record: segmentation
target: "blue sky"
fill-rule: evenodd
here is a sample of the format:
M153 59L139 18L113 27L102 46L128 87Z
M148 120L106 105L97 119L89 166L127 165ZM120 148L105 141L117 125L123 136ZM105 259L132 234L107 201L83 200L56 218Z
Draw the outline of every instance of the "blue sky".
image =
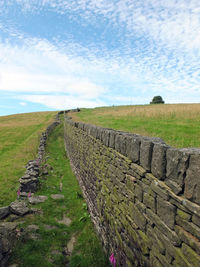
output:
M171 0L167 1L155 0L35 0L0 0L0 115L37 111L69 109L79 107L92 107L110 105L141 104L148 104L155 95L161 95L166 103L200 103L200 0Z

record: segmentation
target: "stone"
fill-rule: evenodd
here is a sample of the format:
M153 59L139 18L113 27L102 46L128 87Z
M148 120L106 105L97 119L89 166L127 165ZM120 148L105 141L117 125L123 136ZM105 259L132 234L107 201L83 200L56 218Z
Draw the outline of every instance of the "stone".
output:
M67 249L69 253L70 254L71 254L74 248L74 247L76 240L75 236L72 236L72 237L68 243L67 245Z
M156 233L154 228L153 228L148 225L147 226L147 235L150 239L150 243L152 247L155 246L156 246L160 253L163 254L165 253L165 247L161 241L160 240ZM160 237L160 234L159 235Z
M168 179L168 180L165 181L166 183L176 195L177 195L182 192L182 187L177 184L177 183L173 181Z
M192 218L192 222L198 226L200 227L200 217L195 215L193 215ZM199 215L200 215L200 214L199 213Z
M22 217L15 214L11 214L9 217L9 222L13 222L19 219L20 218Z
M167 160L166 173L166 181L165 181L172 190L174 190L173 186L175 182L177 185L177 189L179 185L180 191L181 191L184 184L184 182L185 176L189 161L189 154L187 150L183 150L174 148L169 148L167 151L166 156ZM172 185L170 182L168 184L168 180L169 181L173 181ZM177 193L177 190L176 192L173 193Z
M166 201L159 197L157 197L157 213L158 215L168 227L172 229L174 228L175 218L175 214L176 208L171 204L167 201Z
M161 187L161 184L157 181L156 180L152 182L150 186L151 189L157 194L164 199L167 200L169 199L169 194L167 190L165 188Z
M180 245L180 240L176 233L172 230L161 220L159 216L153 213L150 209L146 209L146 216L150 222L152 224L156 225L159 230L170 240L171 244L176 246Z
M12 222L3 222L5 223L0 223L0 266L4 267L7 266L8 266L8 260L9 260L12 249L15 245L17 241L17 224Z
M146 171L150 171L151 169L151 164L153 148L153 142L149 140L142 139L141 141L140 150L140 164Z
M57 229L57 227L55 226L45 224L43 225L45 229L46 230L50 230Z
M191 233L191 234L199 239L200 239L200 228L191 222L189 222L183 219L179 216L177 214L176 219L176 224L177 224L182 227L188 232Z
M32 240L36 240L35 241L40 239L41 235L40 237L40 234L36 233L29 233L31 234L27 235L27 238Z
M72 222L70 218L64 215L62 219L63 220L60 220L56 219L57 222L61 224L63 224L67 226L69 226L71 223Z
M152 158L151 167L151 171L153 175L157 178L161 180L163 180L165 179L166 169L166 153L169 146L168 146L164 144L154 144Z
M131 169L133 169L140 177L144 177L146 172L146 170L139 165L138 165L134 163L131 164Z
M115 139L115 150L122 154L123 155L127 156L126 155L126 134L116 134Z
M155 198L149 194L148 193L144 193L143 198L143 202L146 206L147 207L154 211L155 213L156 211L156 207Z
M180 209L177 209L177 215L183 219L183 220L190 221L191 219L191 214L189 214L185 212Z
M129 159L135 163L139 163L140 155L140 143L141 143L140 139L138 135L130 135L126 137L126 154Z
M60 194L52 194L51 197L52 199L56 200L60 199L64 199L64 195Z
M175 255L174 266L180 267L179 266L183 267L181 266L188 267L195 267L190 264L190 260L186 258L181 249L179 248L175 248Z
M187 244L192 248L200 255L200 243L199 239L198 239L188 232L183 228L179 226L176 225L175 228L175 230L179 236L181 240Z
M22 216L29 212L29 208L28 208L26 203L25 202L16 200L16 201L11 203L9 207L10 211L15 214L21 216Z
M30 204L36 204L41 203L47 200L49 198L46 196L39 195L41 196L37 196L29 197L28 200Z
M9 206L5 207L0 208L0 219L4 219L5 218L10 214L9 207Z
M200 255L197 254L194 250L184 243L182 245L182 249L181 249L183 253L188 260L190 262L191 266L198 267L200 263Z
M200 206L194 203L193 203L190 201L186 199L183 199L182 203L184 207L185 207L191 212L192 212L198 216L199 216L200 212Z
M26 174L20 178L23 180L30 179L32 177L28 174Z
M109 143L110 131L106 129L103 129L101 136L102 143L106 146L109 146Z
M116 131L110 130L109 146L111 148L115 148L115 141Z
M147 221L145 217L138 209L133 203L131 203L129 204L130 208L130 211L131 217L139 228L142 230L145 230L146 225Z
M185 183L185 187L184 196L190 200L198 204L200 204L200 151L198 154L190 155L189 165L188 169L186 173Z
M39 230L39 226L37 225L28 225L26 229L27 232L31 232Z

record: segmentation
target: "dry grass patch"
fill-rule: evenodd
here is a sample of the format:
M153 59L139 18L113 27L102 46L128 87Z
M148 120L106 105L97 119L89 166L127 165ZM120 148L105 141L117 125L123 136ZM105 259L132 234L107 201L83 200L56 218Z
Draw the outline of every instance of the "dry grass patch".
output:
M127 106L122 106L104 107L92 109L82 109L80 113L71 113L70 115L76 120L101 126L129 132L136 133L147 136L161 137L165 140L167 144L177 147L200 147L200 104L161 104L159 105L149 105Z

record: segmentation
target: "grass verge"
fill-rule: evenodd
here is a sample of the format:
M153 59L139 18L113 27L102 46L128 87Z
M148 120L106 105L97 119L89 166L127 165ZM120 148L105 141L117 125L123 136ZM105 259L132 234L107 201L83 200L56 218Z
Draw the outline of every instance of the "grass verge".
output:
M41 179L41 188L35 195L45 195L49 199L42 203L33 206L40 210L40 215L28 215L23 218L24 222L20 224L25 230L29 224L40 226L36 233L37 240L32 240L25 236L23 240L19 242L12 256L10 264L15 263L21 267L30 266L49 266L92 267L103 267L109 266L108 258L104 253L95 231L87 210L87 206L82 196L80 188L76 179L71 170L69 161L65 154L63 139L63 126L59 125L49 138L47 146L47 166L49 166L49 175L45 178ZM75 244L71 255L66 255L64 252L74 238ZM71 219L71 224L68 226L58 222L66 217ZM64 194L64 199L54 200L51 197L52 194L60 194ZM62 182L62 190L60 193L61 187Z
M56 112L38 112L34 113L30 113L7 116L0 117L0 207L7 205L16 198L16 192L19 186L19 178L24 174L25 170L24 168L28 161L35 158L41 134L54 119Z

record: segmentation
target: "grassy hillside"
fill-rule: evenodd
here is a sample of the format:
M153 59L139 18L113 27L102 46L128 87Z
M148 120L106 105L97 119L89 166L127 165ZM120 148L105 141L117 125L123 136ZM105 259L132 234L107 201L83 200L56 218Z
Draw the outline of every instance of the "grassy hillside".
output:
M20 114L0 117L0 207L9 204L12 200L16 199L16 191L19 185L18 179L23 175L25 171L24 167L29 160L34 159L36 154L41 132L45 130L48 125L53 121L56 114L56 112L40 112L34 113Z
M82 109L80 113L71 113L70 116L77 120L101 126L140 134L146 136L155 136L163 138L167 144L176 147L200 147L200 104L165 104L163 105L152 105L130 106L106 107L91 109Z

